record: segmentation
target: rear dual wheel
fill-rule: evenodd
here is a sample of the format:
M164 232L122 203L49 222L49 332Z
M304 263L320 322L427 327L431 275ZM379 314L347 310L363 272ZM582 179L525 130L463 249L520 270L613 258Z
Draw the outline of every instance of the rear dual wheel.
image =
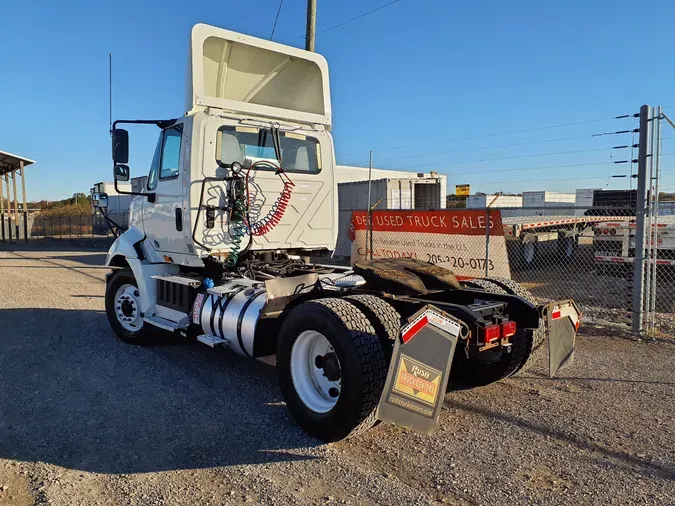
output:
M353 304L345 299L327 298L304 303L292 310L284 322L278 341L277 364L280 388L291 414L302 428L310 435L327 442L335 441L364 432L376 423L375 412L386 378L388 363L382 344L367 316Z

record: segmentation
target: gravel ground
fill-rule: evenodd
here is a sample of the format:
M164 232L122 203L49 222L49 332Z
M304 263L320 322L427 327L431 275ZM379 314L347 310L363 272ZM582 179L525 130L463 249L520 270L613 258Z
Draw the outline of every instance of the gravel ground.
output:
M671 504L675 503L675 345L669 342L647 343L594 334L579 337L576 363L553 381L535 372L477 389L456 389L447 395L438 431L426 437L384 423L357 439L326 445L304 435L288 415L277 387L274 368L198 344L176 341L148 348L127 346L113 337L103 312L103 253L93 251L13 249L0 248L0 324L3 348L0 354L0 505L164 505L185 504L216 505L250 503L286 505L343 504Z

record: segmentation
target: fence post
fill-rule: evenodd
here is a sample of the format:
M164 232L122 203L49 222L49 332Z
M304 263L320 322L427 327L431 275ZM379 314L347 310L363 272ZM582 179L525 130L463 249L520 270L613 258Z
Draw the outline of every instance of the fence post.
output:
M28 242L28 214L26 210L25 209L23 214L24 220L24 238L25 242Z
M639 132L638 177L636 209L636 226L633 283L632 306L632 331L638 333L642 331L643 327L644 291L645 231L645 211L647 196L647 187L648 183L647 178L647 166L651 109L648 105L642 105L640 109Z
M657 115L654 119L655 127L655 144L656 150L654 154L654 178L655 182L653 186L654 190L654 195L651 200L651 204L654 217L652 238L654 246L652 253L652 260L653 264L652 273L651 294L647 293L647 297L651 299L651 312L649 316L649 328L651 333L655 332L656 297L658 246L659 199L660 161L661 133L662 107L658 106L657 111Z
M0 213L0 224L2 240L4 243L6 239L5 226L5 218L4 213ZM0 196L0 200L2 198L1 194Z
M490 209L488 206L486 209L486 222L485 226L486 230L486 239L485 260L485 278L489 278L489 264L490 242Z
M13 225L12 224L12 220L11 213L9 213L8 216L8 221L7 225L8 233L8 239L11 244L12 241L12 229Z

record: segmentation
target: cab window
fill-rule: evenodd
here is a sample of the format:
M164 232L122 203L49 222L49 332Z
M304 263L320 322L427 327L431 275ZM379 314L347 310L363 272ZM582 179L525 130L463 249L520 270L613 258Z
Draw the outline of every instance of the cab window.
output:
M246 126L223 126L218 130L216 141L217 160L228 165L235 161L252 163L263 160L269 161L276 165L277 161L272 139L272 134L269 129ZM318 139L299 132L280 132L280 144L284 171L289 172L317 174L321 171L321 148Z
M178 126L167 129L162 132L159 138L153 158L148 178L147 189L151 191L155 190L159 180L164 180L176 178L179 174L179 168L181 145L182 129Z
M147 190L152 191L156 189L158 181L159 166L160 160L163 141L163 134L160 134L159 138L154 154L150 169L147 182Z
M181 142L182 130L178 127L172 127L164 132L164 139L161 159L159 179L161 180L177 178L179 174L179 167L181 148Z

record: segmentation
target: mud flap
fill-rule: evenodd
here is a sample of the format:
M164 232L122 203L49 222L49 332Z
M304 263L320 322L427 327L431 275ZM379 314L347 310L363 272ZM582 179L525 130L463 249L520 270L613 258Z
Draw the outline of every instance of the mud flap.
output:
M548 344L549 352L549 376L554 377L560 369L572 364L574 359L574 353L575 339L579 325L579 319L581 314L577 308L573 300L568 300L549 303L542 308L542 315L547 323Z
M427 305L410 318L403 327L400 338L396 340L385 386L376 413L378 419L408 428L424 434L432 433L442 408L452 362L459 336L466 327L461 322L434 306Z

